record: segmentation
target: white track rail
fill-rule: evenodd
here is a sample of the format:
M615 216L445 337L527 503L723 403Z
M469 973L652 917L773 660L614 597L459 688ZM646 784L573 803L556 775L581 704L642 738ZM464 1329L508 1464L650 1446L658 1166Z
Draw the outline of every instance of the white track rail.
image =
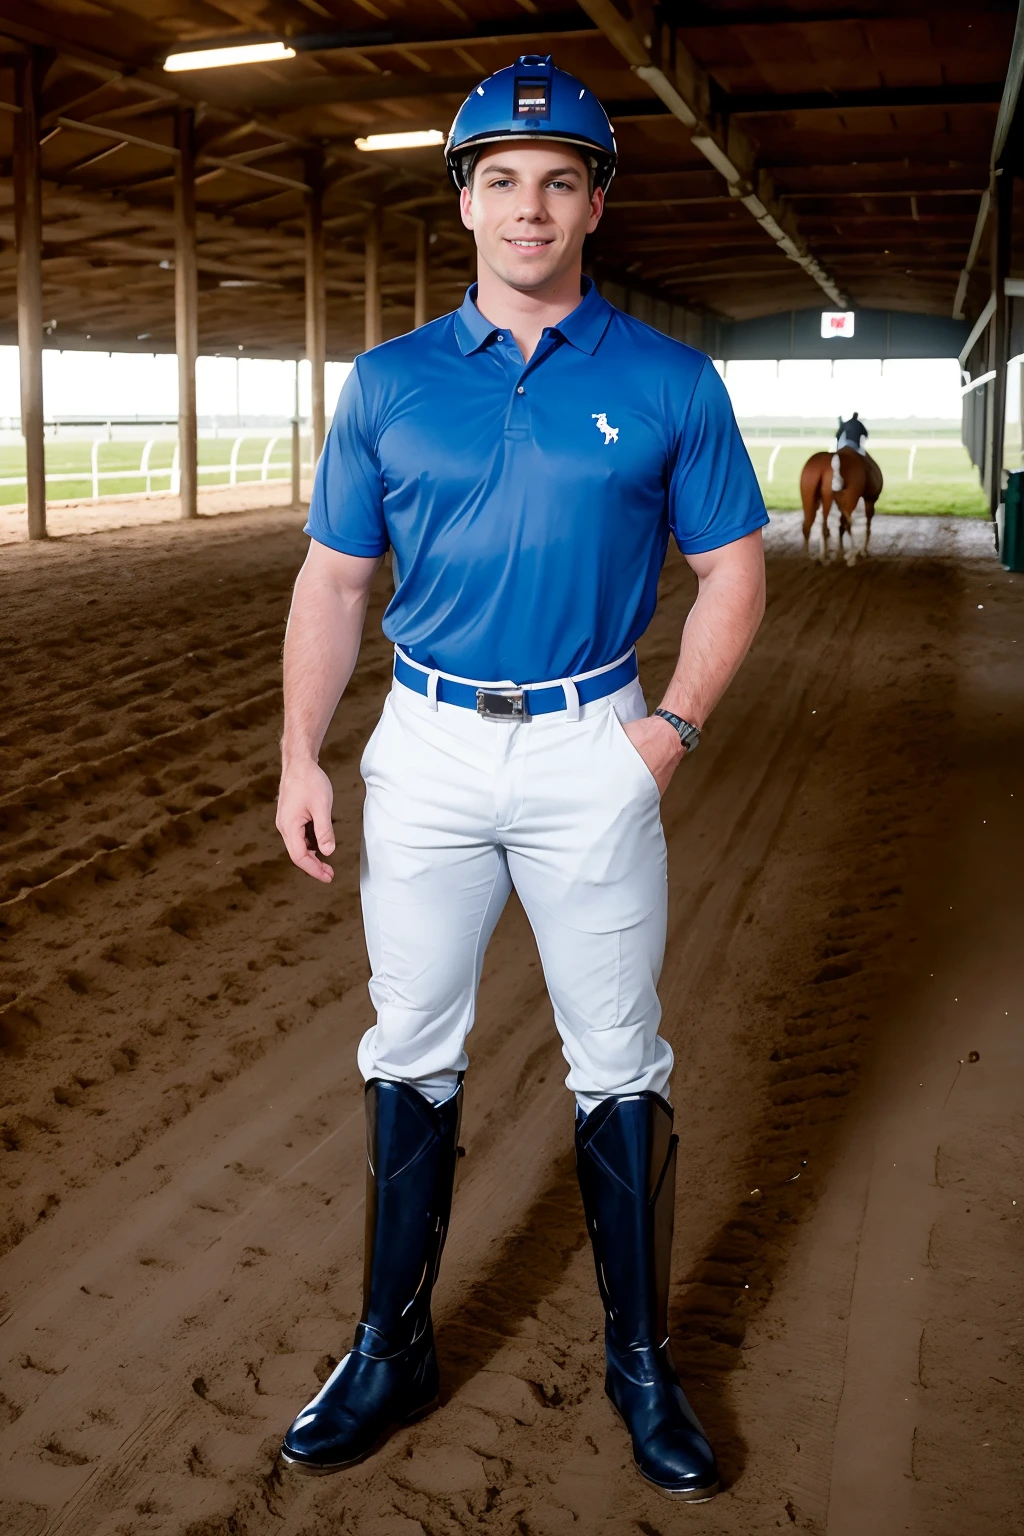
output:
M148 438L142 445L138 468L101 469L99 465L100 444L108 441L107 437L98 437L91 442L89 466L75 471L47 472L46 485L81 483L91 485L91 494L79 498L86 503L129 496L156 497L180 493L179 449L176 441L171 465L153 468L151 461L152 451L158 439ZM241 476L244 484L250 476L253 483L288 481L291 475L291 460L273 462L274 449L285 439L281 434L270 437L259 462L239 463L240 448L245 441L258 442L250 433L234 438L227 464L198 465L199 478L225 477L221 483L236 487ZM132 482L141 481L140 491L104 493L102 483L113 481ZM24 487L26 482L24 475L0 478L0 487ZM303 440L302 468L306 472L313 468L311 457L307 457L308 441ZM154 480L166 480L166 489L154 489Z

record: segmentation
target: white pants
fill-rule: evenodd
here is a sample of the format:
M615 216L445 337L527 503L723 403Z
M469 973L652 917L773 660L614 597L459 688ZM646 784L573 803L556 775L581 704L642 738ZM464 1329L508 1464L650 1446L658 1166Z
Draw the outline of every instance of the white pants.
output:
M656 989L665 948L667 864L657 784L619 724L647 714L642 692L636 681L605 699L581 706L575 721L562 711L519 722L490 720L451 704L436 705L396 681L360 763L366 787L361 892L377 1022L361 1040L357 1059L363 1076L411 1082L435 1099L444 1097L468 1063L465 1046L471 1026L485 949L514 884L532 926L569 1070L566 1081L586 1113L608 1096L653 1090L667 1097L673 1054L658 1032L661 1013Z

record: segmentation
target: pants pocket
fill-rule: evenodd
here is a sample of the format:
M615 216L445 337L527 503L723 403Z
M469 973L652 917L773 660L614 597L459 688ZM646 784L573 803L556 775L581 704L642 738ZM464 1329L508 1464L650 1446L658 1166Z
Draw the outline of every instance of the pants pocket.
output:
M636 780L642 792L652 794L660 803L661 793L657 782L644 760L626 733L623 725L612 707L607 710L609 724L616 750L620 756L627 755L632 773L639 776Z
M375 754L391 712L390 694L385 701L382 713L363 750L360 761L360 773L365 782L372 769Z

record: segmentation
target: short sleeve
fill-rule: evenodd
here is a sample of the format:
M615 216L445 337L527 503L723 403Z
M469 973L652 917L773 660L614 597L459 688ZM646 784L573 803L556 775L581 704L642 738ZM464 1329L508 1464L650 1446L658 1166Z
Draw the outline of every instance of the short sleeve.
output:
M344 384L316 474L305 532L319 543L345 554L367 557L380 556L390 545L383 512L385 490L367 421L364 387L357 361Z
M701 368L685 418L679 428L676 457L669 487L669 521L672 532L683 554L701 553L724 546L766 525L769 520L755 474L738 428L727 389L709 359Z

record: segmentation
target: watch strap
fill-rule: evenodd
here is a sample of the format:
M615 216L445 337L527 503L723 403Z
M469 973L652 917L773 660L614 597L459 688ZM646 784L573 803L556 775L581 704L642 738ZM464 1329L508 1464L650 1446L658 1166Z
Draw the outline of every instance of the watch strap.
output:
M676 731L683 745L689 753L696 750L700 742L701 733L699 728L670 711L660 707L655 709L654 714L666 720Z

